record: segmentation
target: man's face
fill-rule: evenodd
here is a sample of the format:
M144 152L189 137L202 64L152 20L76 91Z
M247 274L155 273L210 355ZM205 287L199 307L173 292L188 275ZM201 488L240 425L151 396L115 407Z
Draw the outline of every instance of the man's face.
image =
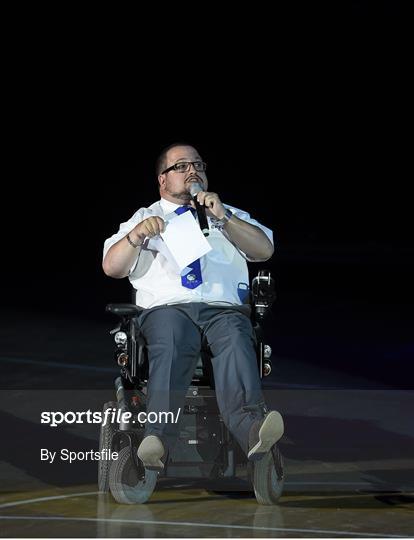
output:
M189 202L191 198L189 191L192 183L199 183L205 191L208 187L207 177L205 172L195 170L193 163L187 172L181 172L174 170L159 175L160 195L167 200L179 204L185 204ZM188 146L177 146L168 151L167 156L165 169L169 168L177 163L186 162L201 162L202 160L195 148Z

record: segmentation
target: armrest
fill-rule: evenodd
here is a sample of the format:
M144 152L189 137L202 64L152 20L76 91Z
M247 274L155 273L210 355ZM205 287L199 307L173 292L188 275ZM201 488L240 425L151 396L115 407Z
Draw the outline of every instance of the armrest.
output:
M138 315L143 309L134 304L122 303L117 303L115 304L107 304L106 311L115 315L122 317L133 317Z

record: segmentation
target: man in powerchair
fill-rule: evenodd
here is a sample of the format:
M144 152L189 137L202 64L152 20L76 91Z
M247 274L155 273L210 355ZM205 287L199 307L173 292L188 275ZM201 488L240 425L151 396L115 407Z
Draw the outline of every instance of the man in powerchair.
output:
M206 164L193 146L183 143L176 143L164 149L157 159L156 170L161 198L149 207L138 209L129 220L120 224L119 231L104 242L103 269L106 275L115 278L128 277L136 292L136 304L143 308L137 320L147 345L149 368L147 395L147 413L171 411L175 416L184 403L186 393L194 373L203 341L207 342L211 355L217 401L223 421L251 462L261 459L283 435L283 419L278 411L267 411L262 393L249 306L244 303L249 281L247 261L259 262L268 260L274 252L272 231L251 218L247 212L222 203L218 194L208 191ZM155 246L165 228L165 221L190 210L196 219L203 222L203 210L207 217L208 237L212 250L190 264L180 275L167 258ZM178 436L178 423L146 423L145 435L138 449L138 456L146 469L162 471L168 450L172 448Z

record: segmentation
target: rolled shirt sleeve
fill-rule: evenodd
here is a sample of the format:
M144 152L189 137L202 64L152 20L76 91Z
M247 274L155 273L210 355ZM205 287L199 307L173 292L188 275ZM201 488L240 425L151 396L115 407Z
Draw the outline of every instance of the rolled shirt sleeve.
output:
M132 231L136 225L151 215L154 215L148 209L142 208L137 211L134 214L129 220L125 222L120 224L118 232L112 235L112 236L105 240L104 244L103 253L103 260L110 248L120 240L125 237L128 233ZM138 258L137 258L130 270L130 274L135 267L137 263Z

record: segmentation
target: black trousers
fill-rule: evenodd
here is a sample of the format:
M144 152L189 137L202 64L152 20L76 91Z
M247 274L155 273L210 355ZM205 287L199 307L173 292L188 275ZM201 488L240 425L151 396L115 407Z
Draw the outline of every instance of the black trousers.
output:
M259 406L256 413L243 410L246 406L257 406L264 402L258 369L254 339L254 333L249 316L250 306L223 307L204 303L187 303L162 306L144 310L139 316L138 321L147 344L149 368L147 403L147 413L152 412L158 413L172 411L175 416L180 406L183 411L185 396L192 379L201 349L202 340L206 339L211 352L217 402L224 422L247 455L249 430L255 420L261 417ZM157 435L167 447L172 447L178 435L179 424L163 422L146 423L146 435Z

